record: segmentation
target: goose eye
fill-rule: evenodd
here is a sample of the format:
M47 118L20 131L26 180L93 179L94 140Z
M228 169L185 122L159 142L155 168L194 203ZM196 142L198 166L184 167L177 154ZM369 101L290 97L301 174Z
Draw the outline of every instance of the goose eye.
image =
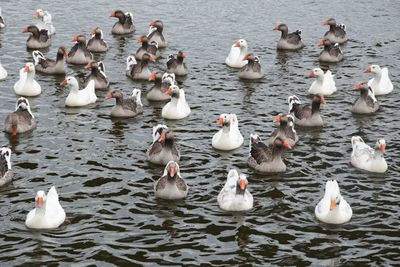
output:
M9 156L9 152L8 151L4 154L7 156Z

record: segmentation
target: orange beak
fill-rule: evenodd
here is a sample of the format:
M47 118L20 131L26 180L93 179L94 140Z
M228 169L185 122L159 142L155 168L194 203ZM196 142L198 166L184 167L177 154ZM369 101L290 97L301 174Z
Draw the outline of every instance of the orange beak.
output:
M77 36L74 36L72 39L73 42L77 42Z
M43 205L43 198L42 197L38 197L37 199L37 203L36 201L38 207L41 208Z
M86 65L85 66L84 68L87 69L91 69L92 66L90 62Z
M325 101L324 97L321 96L320 103L321 104L326 104L326 99Z
M69 83L68 82L67 80L63 80L60 84L61 86L65 86Z
M164 133L162 133L159 139L159 142L165 141L166 139L166 134Z
M150 60L151 62L155 62L156 60L156 58L152 55L150 55Z
M272 29L275 30L279 30L279 26L276 26Z
M153 26L154 27L156 25L154 21L152 22L151 23L150 21L149 26Z
M224 121L222 117L219 117L217 121L218 126L219 125L223 125Z
M171 167L169 170L170 177L174 177L176 172L175 167Z
M187 52L182 52L182 57L185 58L189 55L188 54Z
M25 73L29 72L29 67L27 66L24 67L24 72L27 72Z
M308 77L316 77L315 73L313 73L315 72L311 70L308 74Z
M142 36L138 36L136 39L136 43L141 44L143 41L143 37Z
M284 140L282 145L284 145L282 146L289 149L293 149L292 148L288 142L288 140L286 139Z
M328 19L323 21L323 25L329 25L329 20Z
M280 123L281 119L281 116L280 115L276 115L274 118L274 123Z
M248 58L249 54L248 54L244 56L242 60L244 61L248 60Z
M149 81L153 81L156 80L156 74L155 73L151 73L151 75L149 77Z
M12 126L12 135L15 136L17 135L17 126Z
M112 12L113 13L109 16L112 17L116 17L115 12L116 11Z
M247 182L246 184L247 181L244 179L240 179L239 184L239 185L241 189L241 190L245 190L246 186Z
M371 67L369 67L363 72L366 73L371 73L372 71Z
M35 16L38 17L40 16L40 13L37 11L35 11Z
M93 36L96 32L96 28L93 28L91 32L91 33Z
M240 42L239 41L235 43L234 47L239 47L240 49Z
M356 91L360 91L361 85L360 83L359 83L355 85L354 88Z
M166 92L166 94L171 95L172 95L173 91L174 90L170 87L169 87Z
M321 47L325 45L325 44L324 40L320 40L319 45Z
M108 93L105 97L105 99L111 99L112 98L112 94L110 93Z
M22 32L24 33L29 32L28 29L28 27L27 27L25 28L24 28Z
M330 210L333 210L335 208L336 204L335 200L330 200Z
M385 149L386 145L385 144L381 144L380 147L380 151L383 153L385 153Z

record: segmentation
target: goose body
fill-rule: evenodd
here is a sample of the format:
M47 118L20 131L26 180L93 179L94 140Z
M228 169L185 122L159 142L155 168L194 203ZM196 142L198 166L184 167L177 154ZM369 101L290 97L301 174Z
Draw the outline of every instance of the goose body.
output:
M371 73L375 76L374 77L368 81L368 85L372 88L373 91L376 96L388 94L392 92L393 90L393 85L389 77L389 72L387 68L386 67L382 68L381 69L379 65L371 65L368 69L363 72L367 73Z
M306 127L318 127L323 126L323 122L322 118L320 114L320 105L326 103L324 98L319 95L314 95L311 105L307 104L301 104L301 102L297 96L293 95L288 98L289 108L289 114L293 116L295 124Z
M243 174L239 174L234 168L228 172L227 180L224 186L220 192L217 199L219 207L223 210L228 211L245 211L249 210L253 208L253 197L247 188L248 182L246 176Z
M29 96L30 97L39 95L41 92L41 87L35 79L35 69L34 64L29 62L30 63L26 63L25 67L21 69L19 74L20 78L19 79L14 85L14 90L17 95L25 96Z
M325 39L320 41L320 46L323 46L324 48L320 53L319 57L319 61L324 62L332 63L336 63L342 61L344 58L343 53L338 43L333 44L327 39Z
M282 139L280 136L276 137L272 146L268 147L262 142L259 136L255 134L251 134L250 139L250 148L249 157L247 162L249 167L255 170L256 172L264 174L282 172L286 172L286 165L282 159L283 148L291 149L287 139Z
M5 185L11 182L13 178L13 173L11 169L11 149L6 147L2 147L1 149L0 147L0 187Z
M97 53L101 53L106 52L109 48L107 42L104 40L103 35L103 31L98 27L97 27L93 29L91 33L91 37L88 42L87 45L88 51Z
M369 87L367 83L363 82L365 83L360 83L355 86L355 91L360 91L360 95L359 97L354 103L351 109L352 113L364 114L368 114L373 113L379 109L379 104L376 98L375 97L373 90Z
M111 116L114 117L126 118L138 116L136 115L143 113L143 106L141 100L141 91L138 89L134 89L132 93L132 97L125 99L122 93L119 89L115 89L108 93L105 98L108 99L115 98L116 100L116 105L112 108L111 112Z
M36 50L32 52L32 54L34 61L36 71L48 74L65 74L65 65L64 60L67 56L67 51L64 47L60 47L57 53L56 60L49 59L44 56L40 51Z
M28 228L37 229L54 229L59 227L65 220L66 215L64 209L60 206L58 195L56 190L54 186L52 186L46 195L43 191L38 191L35 200L35 209L31 210L28 214L26 218L25 224Z
M161 113L162 117L166 119L175 120L182 119L190 115L191 111L191 110L187 102L186 102L184 90L179 88L177 85L172 85L167 91L166 93L170 95L171 95L171 100L162 108L162 112Z
M96 94L95 93L95 84L93 80L89 81L88 85L83 89L79 91L79 86L78 82L75 77L69 76L61 83L61 86L67 86L67 85L72 88L71 89L65 101L65 106L70 107L80 107L88 105L96 102L97 98Z
M167 47L167 40L166 42L164 35L163 37L163 32L164 26L162 21L160 20L156 20L154 21L149 23L150 28L147 36L149 40L149 42L155 41L158 45L159 48L163 48Z
M351 164L357 168L365 170L370 172L381 173L386 172L388 167L384 156L386 144L384 139L379 139L376 144L374 149L373 149L365 143L361 137L357 136L353 136L351 140L352 144Z
M167 126L159 124L153 128L153 142L147 152L148 159L151 163L164 166L171 161L178 162L180 158L180 153L175 143L174 136L173 132L169 130Z
M127 60L126 75L134 80L149 80L150 76L151 76L151 72L149 68L149 61L154 62L155 62L155 58L151 55L147 53L146 53L142 56L142 60L138 61L137 62L134 56L128 56Z
M318 68L314 68L314 69L310 71L308 77L312 77L317 79L313 82L308 91L309 94L318 94L324 96L331 95L335 92L337 91L335 84L334 77L331 72L330 70L327 70L325 74L322 69Z
M291 115L287 115L283 113L281 113L274 117L274 122L279 124L279 125L278 129L275 129L272 134L268 142L269 145L273 145L274 142L277 137L288 140L289 145L292 147L298 142L299 138L294 128L294 117Z
M41 49L49 47L51 44L51 39L49 35L48 34L47 30L41 29L43 30L39 30L38 27L31 25L23 30L24 33L31 33L26 42L27 47L30 49Z
M321 199L315 208L315 214L317 219L325 223L332 224L342 224L347 222L351 219L352 215L352 210L350 206L345 199L341 196L338 184L336 180L329 180L326 184L324 197Z
M167 164L164 170L162 177L157 180L154 186L154 189L156 197L163 199L171 200L182 199L186 197L188 192L188 187L186 183L182 177L180 173L180 169L178 163L174 162L175 161L171 161L167 163Z
M258 56L254 56L252 53L248 53L243 59L243 60L249 62L239 71L238 75L240 79L249 80L255 80L260 79L264 77L264 74L261 67L260 61Z
M217 149L222 150L232 150L237 148L242 145L244 140L242 135L239 130L238 122L236 114L221 114L218 119L217 123L223 127L213 136L212 141L212 146Z
M140 44L141 44L141 46L136 52L135 56L136 60L142 60L143 55L147 53L151 55L156 59L159 57L160 57L160 52L158 49L158 43L154 41L150 42L147 37L148 36L143 35L138 37L137 38L137 43Z
M146 96L149 101L166 101L171 99L171 96L168 94L166 92L171 85L175 85L176 84L175 79L175 74L165 73L162 76L160 72L156 71L157 72L153 72L149 78L150 81L154 81L154 84L147 93Z
M91 71L90 75L86 78L86 83L87 85L89 81L93 80L95 83L95 88L98 89L106 89L109 85L109 81L105 73L105 67L103 62L102 61L98 62L94 61L90 61L85 67L85 69L90 69Z
M0 81L5 79L8 75L8 74L5 68L3 67L1 63L0 64Z
M301 31L299 30L296 31L291 33L288 33L288 28L286 24L281 24L273 28L273 30L281 31L281 37L277 44L277 49L280 50L292 50L292 51L301 49L305 46L301 39Z
M81 65L88 64L93 58L93 56L88 49L86 45L86 37L83 35L78 35L73 37L72 41L76 43L75 44L71 49L69 53L68 52L67 62L72 64Z
M117 35L121 35L130 34L135 32L135 27L133 23L133 17L132 13L128 12L124 13L120 10L115 10L111 15L111 17L115 17L118 18L118 22L116 22L112 28L112 33Z
M330 40L333 43L343 44L344 43L348 40L345 28L346 28L344 24L338 25L336 24L336 20L332 18L325 20L323 24L326 25L328 25L330 27L329 31L328 31L324 34L324 38L326 38Z
M20 97L17 101L16 106L16 110L8 115L5 120L4 131L13 135L14 136L19 133L23 133L32 130L36 128L37 124L36 120L30 109L29 101L25 97Z
M247 60L243 60L243 58L247 55L248 47L246 40L242 39L240 39L231 46L231 49L229 54L225 61L226 65L227 65L233 68L240 68L244 67L247 63Z
M187 56L187 53L182 51L179 51L175 58L175 56L174 55L170 55L168 60L166 64L167 66L167 71L171 73L173 73L178 76L186 76L188 73L188 69L186 65L183 61Z

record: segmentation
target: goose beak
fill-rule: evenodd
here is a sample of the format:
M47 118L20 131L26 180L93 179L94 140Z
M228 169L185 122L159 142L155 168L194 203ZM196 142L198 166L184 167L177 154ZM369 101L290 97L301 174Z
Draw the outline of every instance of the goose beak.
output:
M67 80L63 80L60 84L60 86L65 86L69 83L68 82Z
M12 136L16 136L17 134L17 126L12 126Z
M323 25L329 25L329 20L328 19L323 21Z
M112 17L116 17L115 12L116 11L112 12L113 13L109 16Z
M110 93L108 93L105 97L105 99L111 99L112 98L112 94Z
M155 27L155 25L156 25L154 21L152 22L151 22L147 25Z
M236 47L240 48L240 43L241 42L237 41L234 46L235 47Z
M274 123L280 123L281 119L281 116L280 115L276 115L274 118Z
M315 73L313 72L315 71L311 71L308 73L308 77L312 78L310 77L316 77Z
M92 68L90 61L87 65L86 64L84 68L87 69L91 69L91 66Z
M385 149L386 145L384 144L380 144L380 151L383 153L385 153Z
M38 197L36 202L38 207L41 208L43 205L43 198L42 197Z
M173 91L174 90L170 87L169 87L166 92L166 94L171 95L172 95Z
M242 60L243 61L249 60L248 59L249 55L248 54L244 56Z
M326 104L326 99L325 101L324 97L321 96L320 103L321 104Z
M222 117L219 117L217 121L218 126L219 125L223 125L223 121L224 122Z
M330 210L333 210L335 208L336 204L335 200L330 200Z
M24 33L29 32L27 27L25 28L24 28L22 32Z
M247 181L244 179L240 179L239 184L239 185L242 191L243 189L243 192L246 188Z
M156 74L155 73L151 73L151 75L149 77L149 81L154 81L156 78Z
M279 26L276 26L272 29L275 30L279 30Z
M29 67L27 66L24 67L24 72L27 72L25 73L29 72Z
M354 88L356 91L360 91L361 87L361 84L359 83L357 84L355 84Z
M283 142L282 146L283 144L283 148L284 147L288 149L292 149L292 148L288 142L288 141L286 138Z
M143 40L142 36L138 36L136 39L136 43L140 44L144 41Z
M159 139L159 142L165 141L166 139L166 134L164 133L162 133Z
M325 44L324 40L320 40L319 45L321 47L323 47Z
M371 73L372 71L371 67L369 67L363 72L366 73Z
M77 42L77 36L73 36L72 41L73 42Z
M176 172L175 167L170 167L169 171L170 177L174 177Z

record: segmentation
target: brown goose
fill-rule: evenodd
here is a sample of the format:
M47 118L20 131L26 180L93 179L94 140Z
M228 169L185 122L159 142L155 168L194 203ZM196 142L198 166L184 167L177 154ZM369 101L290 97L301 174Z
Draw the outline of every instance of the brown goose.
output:
M148 36L143 35L138 37L137 38L137 43L140 44L141 44L141 46L137 51L135 55L135 57L137 60L141 60L144 54L147 53L154 56L157 59L160 55L160 53L158 49L158 44L155 42L154 41L150 42L147 37Z
M32 52L33 57L36 71L48 74L65 74L65 65L64 61L67 56L67 52L66 48L62 47L61 46L58 50L55 60L46 58L40 51L36 50Z
M319 46L324 47L324 48L321 52L319 57L319 61L323 62L327 62L334 63L342 61L344 57L343 53L338 44L334 44L328 39L323 39L322 41L321 39Z
M182 61L187 57L187 53L182 51L179 51L175 59L175 56L171 54L166 64L167 66L167 71L171 73L173 73L178 76L184 76L188 74L188 70L186 64Z
M134 117L138 115L139 114L143 113L143 106L141 100L141 91L138 89L134 89L132 93L132 97L125 99L124 98L122 91L118 89L115 89L108 93L105 97L107 99L115 98L116 100L116 105L112 108L111 115L113 117Z
M155 62L155 57L147 53L146 53L142 56L142 60L138 61L137 62L134 56L129 56L127 59L127 65L126 72L127 76L128 76L134 80L149 80L150 76L151 76L151 72L149 68L149 61L154 62Z
M133 24L133 17L132 13L128 12L124 13L120 10L113 11L110 17L114 17L118 18L118 22L115 23L112 29L112 33L118 35L130 34L134 32L135 32L135 27Z
M49 47L51 44L51 39L48 34L48 31L43 29L39 30L37 26L33 25L29 26L22 31L25 33L31 33L31 34L27 40L26 44L29 49L40 49Z
M86 45L86 37L83 35L77 35L72 38L72 42L76 42L74 46L73 46L68 54L67 61L68 63L80 65L87 64L93 59L93 56L88 49Z
M354 113L363 114L367 114L372 113L378 110L379 108L379 104L376 98L372 89L368 84L367 82L363 82L356 84L355 87L354 87L356 91L360 91L360 95L359 97L354 103L351 110Z
M35 129L37 124L35 118L30 109L29 101L25 97L20 97L17 101L16 106L16 110L10 114L6 117L4 131L11 134L15 136L19 133L23 133Z
M319 95L314 95L311 106L308 104L302 104L297 96L293 95L288 98L289 108L289 113L294 117L295 121L294 121L296 125L309 127L316 126L323 126L323 121L320 114L320 104L326 104L324 97Z
M103 36L103 31L98 27L97 27L93 29L91 33L92 35L87 44L87 47L90 52L99 52L97 53L106 52L108 49L108 44L104 41Z
M164 37L163 34L163 30L164 26L162 21L160 20L156 20L154 21L149 23L150 28L149 33L147 36L149 40L149 42L154 41L158 43L158 47L160 48L164 48L167 46L167 42Z
M109 86L109 81L105 73L105 67L103 62L102 61L98 62L94 61L90 61L85 67L85 69L89 69L91 70L91 74L86 78L86 83L87 85L90 80L94 80L95 84L95 89L105 89Z
M337 25L335 18L331 18L326 20L323 23L323 25L329 25L330 29L324 34L324 38L330 39L329 40L333 43L337 43L341 44L347 42L348 39L347 36L345 29L345 24Z
M169 161L166 166L163 173L162 177L157 180L154 186L154 189L156 197L164 199L172 200L186 198L188 191L188 187L186 183L181 176L180 171L179 164L173 161Z
M166 165L169 161L173 161L178 162L180 158L180 154L176 146L174 138L174 133L168 129L169 128L165 125L158 124L160 125L153 127L153 142L147 152L148 159L151 163L161 165Z
M279 25L274 27L273 30L281 31L281 37L279 41L278 40L277 49L280 50L298 50L304 47L305 46L303 42L301 40L301 31L298 30L294 32L290 33L288 33L288 28L286 24L281 24Z
M238 75L240 79L251 80L255 80L260 79L264 77L264 74L261 67L260 61L258 56L254 56L253 53L248 53L243 59L243 61L247 61L248 63L239 71Z
M273 131L271 137L268 142L269 145L272 145L277 137L279 137L283 139L287 139L290 146L292 147L298 142L299 138L294 128L294 117L291 115L287 115L283 113L281 113L274 117L274 122L279 124L279 127Z

